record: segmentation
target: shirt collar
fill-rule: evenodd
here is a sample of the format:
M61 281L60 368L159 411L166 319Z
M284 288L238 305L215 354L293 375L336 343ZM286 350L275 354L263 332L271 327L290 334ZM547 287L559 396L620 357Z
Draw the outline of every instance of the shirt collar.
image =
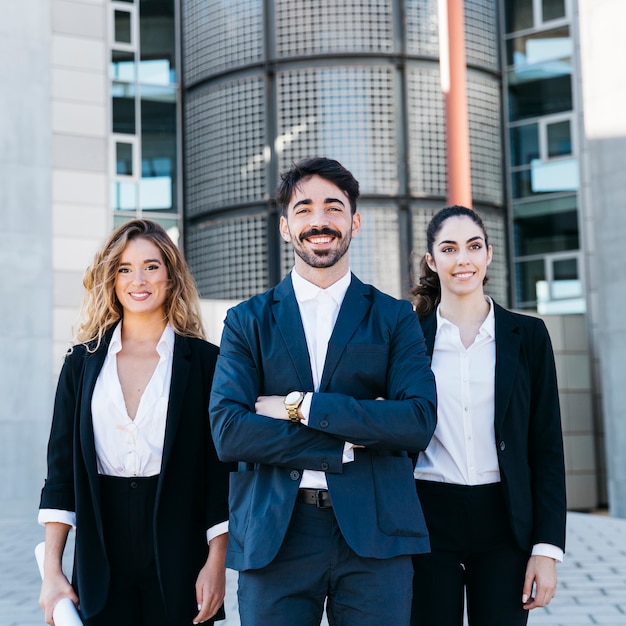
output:
M306 301L315 299L319 293L324 292L328 295L335 301L337 305L341 305L351 281L351 273L349 269L344 276L327 288L323 289L315 285L298 274L295 268L292 269L291 276L294 290L296 298L299 303Z
M486 334L491 337L495 338L495 318L493 301L489 296L485 296L485 300L489 303L490 308L487 316L481 325L481 326L477 335ZM437 331L448 326L457 328L452 322L441 316L439 307L438 305L436 311Z
M161 356L173 353L175 338L175 333L172 327L168 324L167 324L156 346L157 353ZM122 350L121 331L122 324L121 320L117 324L112 335L109 345L108 354L116 354Z

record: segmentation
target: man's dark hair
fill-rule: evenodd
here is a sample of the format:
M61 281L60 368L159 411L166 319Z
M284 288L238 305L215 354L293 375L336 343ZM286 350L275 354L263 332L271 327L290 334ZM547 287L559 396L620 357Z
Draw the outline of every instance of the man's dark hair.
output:
M356 201L359 195L359 184L352 174L336 160L323 157L310 157L293 164L292 168L281 175L281 182L275 192L274 197L281 209L282 215L286 216L288 205L296 188L301 181L316 175L334 184L348 196L352 214L356 213Z

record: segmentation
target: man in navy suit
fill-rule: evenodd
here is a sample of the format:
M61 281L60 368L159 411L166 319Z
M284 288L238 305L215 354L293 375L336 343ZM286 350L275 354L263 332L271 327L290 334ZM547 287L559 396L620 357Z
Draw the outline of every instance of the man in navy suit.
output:
M325 603L330 626L402 626L409 623L412 578L411 555L429 551L428 534L414 486L411 461L406 451L425 450L436 424L436 394L422 333L412 307L360 282L349 270L350 239L359 233L361 218L355 207L360 187L350 172L335 160L314 157L300 162L284 175L276 196L281 207L280 234L294 248L294 270L278 286L231 309L226 317L211 399L210 416L215 445L221 460L239 461L239 471L231 476L228 567L240 570L238 596L242 626L319 626Z

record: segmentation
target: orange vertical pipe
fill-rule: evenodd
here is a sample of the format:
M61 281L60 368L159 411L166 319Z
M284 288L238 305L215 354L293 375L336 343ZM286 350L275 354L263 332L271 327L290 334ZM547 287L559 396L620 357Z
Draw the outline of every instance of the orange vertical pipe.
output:
M467 91L466 83L467 79L464 19L464 0L439 0L447 3L449 83L445 97L446 119L446 140L448 179L448 204L458 204L472 208L470 155Z

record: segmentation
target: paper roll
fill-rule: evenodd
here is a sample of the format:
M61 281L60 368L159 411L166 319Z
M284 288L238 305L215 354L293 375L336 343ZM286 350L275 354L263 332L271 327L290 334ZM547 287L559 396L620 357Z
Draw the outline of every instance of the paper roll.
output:
M53 609L53 618L56 626L83 626L83 625L75 605L69 598L65 597L60 600ZM35 548L35 556L41 577L43 578L43 570L45 550L45 542L40 542Z

